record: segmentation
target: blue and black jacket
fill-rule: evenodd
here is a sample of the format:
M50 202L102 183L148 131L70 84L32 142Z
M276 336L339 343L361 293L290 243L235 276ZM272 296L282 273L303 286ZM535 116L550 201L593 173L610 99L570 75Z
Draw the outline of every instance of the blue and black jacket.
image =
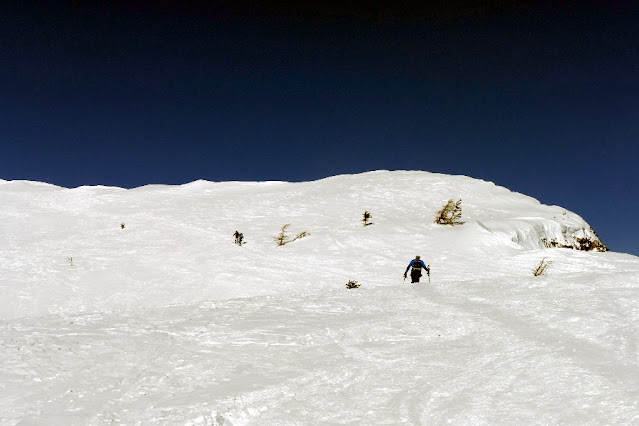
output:
M414 258L416 259L411 260L405 272L405 275L411 267L415 270L421 270L422 268L427 270L428 272L429 270L426 264L420 259Z

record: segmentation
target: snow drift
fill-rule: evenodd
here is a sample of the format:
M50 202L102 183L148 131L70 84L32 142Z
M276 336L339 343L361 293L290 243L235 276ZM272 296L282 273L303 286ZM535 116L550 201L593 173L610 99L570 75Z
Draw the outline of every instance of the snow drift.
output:
M3 295L0 316L15 317L34 314L148 306L291 291L306 291L305 286L334 288L336 282L355 274L373 285L395 285L397 274L416 252L421 254L446 276L467 279L470 275L458 261L446 263L445 258L466 253L496 273L518 274L523 271L505 269L497 253L515 254L554 243L577 248L579 239L599 240L584 219L559 207L542 205L536 200L481 180L419 172L373 172L359 175L334 177L307 183L262 182L194 182L179 186L154 185L128 190L105 187L83 187L67 189L36 182L3 182L0 187L1 202L4 207L1 218ZM434 224L435 213L451 198L462 199L464 225L451 228ZM312 236L285 247L276 247L272 238L289 222L291 234L307 231ZM235 229L245 234L248 244L241 248L232 245ZM363 229L360 221L364 210L372 211L374 225Z
M639 420L635 397L639 390L638 319L639 263L636 257L609 252L589 225L577 214L478 179L429 173L380 171L300 183L272 182L195 182L178 186L151 185L130 190L108 187L63 188L36 182L0 181L0 315L4 340L0 358L0 418L4 423L79 424L134 423L247 424L326 424L351 422L364 424L501 423L631 423ZM402 272L416 253L433 267L432 285L403 283ZM435 225L435 215L449 199L462 199L463 226ZM304 231L310 235L280 247L273 239L287 223L292 237ZM554 261L547 274L533 278L532 269L544 258ZM233 243L236 229L244 234L247 243L241 247ZM363 211L371 212L373 225L362 226ZM349 290L344 286L354 278L362 287Z

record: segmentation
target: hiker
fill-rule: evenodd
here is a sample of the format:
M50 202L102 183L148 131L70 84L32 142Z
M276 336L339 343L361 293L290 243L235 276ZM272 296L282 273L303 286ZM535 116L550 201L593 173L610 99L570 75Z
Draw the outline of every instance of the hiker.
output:
M408 277L407 276L408 271L412 266L411 277L411 283L419 282L420 277L423 276L421 272L422 268L426 270L429 275L430 270L426 264L421 260L418 254L415 259L411 260L404 274L404 278Z
M244 237L242 233L240 233L237 231L233 234L235 238L235 244L242 245L242 241Z
M369 211L365 211L363 215L363 219L362 221L365 227L366 226L373 224L368 222L372 217L372 216Z

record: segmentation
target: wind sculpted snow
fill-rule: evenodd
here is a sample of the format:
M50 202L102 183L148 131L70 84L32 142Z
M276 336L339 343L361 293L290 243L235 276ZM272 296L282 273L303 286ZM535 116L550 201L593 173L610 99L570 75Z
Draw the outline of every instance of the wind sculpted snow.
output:
M578 215L488 183L468 178L417 172L376 172L303 183L194 182L183 186L150 186L127 190L103 187L60 188L33 182L2 182L0 189L0 267L2 348L0 352L0 419L3 424L274 424L629 424L639 422L639 374L638 331L639 261L634 256L542 247L541 238L565 238L591 229ZM416 253L432 266L432 283L408 284L400 276ZM463 199L463 226L434 225L435 213L451 198ZM292 236L305 230L311 235L278 248L273 238L287 222ZM545 257L553 262L545 276L534 277L531 270ZM364 227L360 221L364 210L371 212L373 225ZM247 245L234 245L234 230L244 233ZM359 280L361 288L346 290L348 279Z

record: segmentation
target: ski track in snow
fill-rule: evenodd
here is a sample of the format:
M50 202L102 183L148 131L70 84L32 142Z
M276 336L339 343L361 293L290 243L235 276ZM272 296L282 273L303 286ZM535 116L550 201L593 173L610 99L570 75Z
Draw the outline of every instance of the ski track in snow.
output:
M459 287L453 295L436 286L409 285L356 291L331 291L302 296L273 296L61 318L38 318L2 327L3 401L11 400L12 413L3 419L33 419L43 423L64 419L64 424L148 423L181 424L201 418L204 423L258 424L361 423L367 424L498 423L589 423L594 418L607 418L613 425L637 421L636 398L639 382L637 346L611 345L607 339L636 339L636 329L627 330L614 311L604 311L587 327L570 332L554 327L552 314L532 315L539 307L513 308L504 300L517 301L517 291L507 291L507 298L476 301L478 288L469 299ZM544 294L541 307L550 307L554 294ZM581 299L579 288L562 296Z
M2 182L0 197L10 208L0 216L0 285L3 289L0 362L0 423L56 425L152 424L218 425L399 424L639 424L639 307L639 263L636 257L614 253L586 253L563 249L534 249L536 231L562 229L545 221L572 221L567 228L583 226L578 216L484 182L461 177L412 172L377 172L301 184L196 182L178 187L153 186L130 190L85 187L65 190L39 183ZM453 228L424 224L432 213L452 196L465 199L467 224ZM433 265L432 284L403 282L400 276L417 249ZM275 247L272 238L283 224L291 222L292 234L306 229L312 235L283 247ZM554 261L547 276L533 277L530 271L544 256ZM432 199L416 210L412 189L429 187ZM248 244L240 248L231 243L235 227L246 234ZM374 226L363 227L357 221L364 210L372 211ZM343 288L348 279L358 279L363 286L353 290ZM527 229L521 219L543 223ZM122 220L128 223L125 230L113 232ZM75 266L65 263L73 255Z

